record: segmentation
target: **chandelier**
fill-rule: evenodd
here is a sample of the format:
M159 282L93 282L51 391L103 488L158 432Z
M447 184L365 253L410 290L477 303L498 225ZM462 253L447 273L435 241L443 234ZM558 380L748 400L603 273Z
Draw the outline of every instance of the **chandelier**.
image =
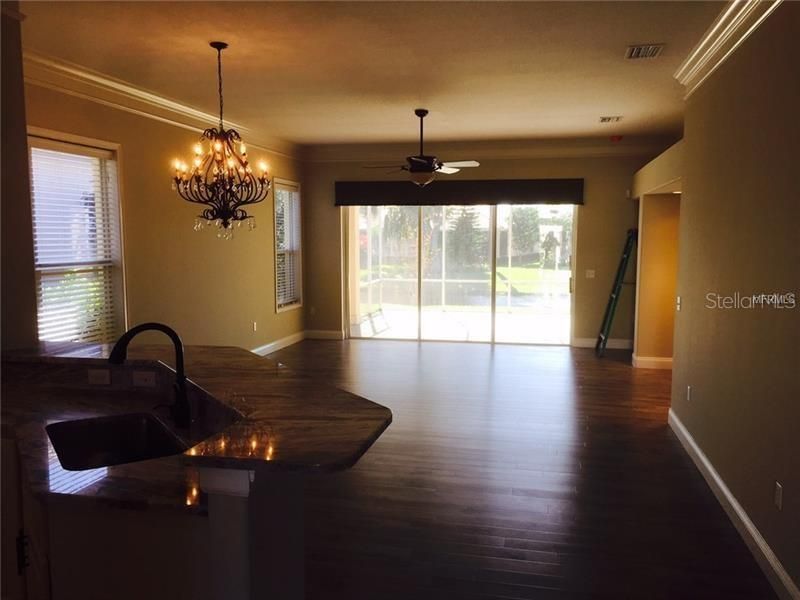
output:
M271 184L268 176L266 162L259 163L259 175L254 175L248 160L246 147L237 131L224 128L223 115L222 50L228 47L226 42L214 41L209 45L217 51L219 110L219 128L207 128L194 148L194 157L190 165L176 158L174 165L175 171L173 187L182 199L205 207L195 221L194 229L198 231L209 225L218 228L218 238L232 239L234 223L238 228L247 220L250 229L255 228L255 218L247 214L245 207L262 201L267 197ZM207 149L203 148L207 141Z

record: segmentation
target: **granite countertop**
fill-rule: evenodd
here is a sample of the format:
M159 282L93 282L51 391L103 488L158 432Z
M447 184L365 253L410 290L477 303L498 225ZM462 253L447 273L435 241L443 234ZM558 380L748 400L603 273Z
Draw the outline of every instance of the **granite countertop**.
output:
M82 354L76 350L3 355L2 420L4 437L13 436L19 449L22 472L27 484L37 495L77 496L131 508L164 507L203 512L205 503L198 487L198 468L244 469L261 471L326 472L351 468L392 421L390 409L327 384L295 373L278 363L236 347L192 346L185 347L185 369L188 379L208 395L220 410L210 411L198 428L182 437L192 446L184 454L84 471L66 471L62 469L45 430L45 425L64 420L138 412L156 412L153 391L137 389L103 389L87 386L85 368L106 368L107 347L95 346L83 353L97 358L64 358ZM131 346L128 352L130 367L156 366L155 361L174 367L174 349L170 346ZM173 375L161 365L164 380Z

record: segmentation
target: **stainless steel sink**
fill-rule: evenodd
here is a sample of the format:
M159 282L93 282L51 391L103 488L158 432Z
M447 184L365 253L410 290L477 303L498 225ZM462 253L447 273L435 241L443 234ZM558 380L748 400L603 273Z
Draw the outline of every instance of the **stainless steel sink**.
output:
M188 449L187 445L171 431L155 416L149 413L130 414L66 421L47 425L46 430L61 464L64 469L77 471L134 462L182 453Z

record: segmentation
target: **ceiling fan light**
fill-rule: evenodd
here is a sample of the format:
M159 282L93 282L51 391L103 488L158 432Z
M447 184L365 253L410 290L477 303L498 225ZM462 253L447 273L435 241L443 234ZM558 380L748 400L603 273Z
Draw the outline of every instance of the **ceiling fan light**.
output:
M409 173L409 177L411 181L421 187L425 186L434 180L435 176L434 172L420 172L422 171L413 172L413 171Z

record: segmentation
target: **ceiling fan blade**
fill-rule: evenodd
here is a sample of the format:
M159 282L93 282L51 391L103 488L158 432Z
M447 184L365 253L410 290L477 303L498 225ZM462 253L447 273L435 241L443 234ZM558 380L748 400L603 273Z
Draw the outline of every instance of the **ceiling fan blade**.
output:
M427 160L419 156L410 156L406 159L410 162L415 162L423 164L429 164Z
M460 168L479 167L480 165L479 161L469 160L464 161L447 161L442 164L446 167Z
M460 169L448 166L443 166L436 170L437 173L449 174L453 174L456 173L460 171Z

